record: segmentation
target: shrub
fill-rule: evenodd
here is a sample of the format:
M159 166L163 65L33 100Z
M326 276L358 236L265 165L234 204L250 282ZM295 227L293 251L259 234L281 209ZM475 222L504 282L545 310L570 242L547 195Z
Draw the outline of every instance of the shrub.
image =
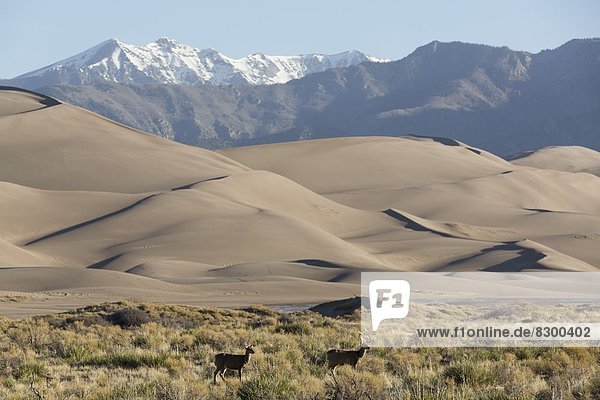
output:
M241 400L252 400L257 399L272 400L295 399L293 387L288 376L285 376L274 369L270 369L262 372L258 375L247 380L242 381L237 394Z
M277 326L275 331L278 333L292 334L297 335L307 335L310 331L310 327L307 323L295 322L291 323L282 324Z
M327 398L338 400L351 400L374 399L385 398L384 394L384 382L381 377L369 372L357 371L348 366L341 366L336 369L336 375L329 375L326 380Z
M477 364L467 361L465 362L461 362L449 365L444 372L444 377L451 379L457 384L463 384L477 386L489 384L493 383L495 379L494 375L490 370L490 366L485 364Z
M589 385L589 391L591 398L596 399L600 399L600 374L596 374L590 382Z
M139 335L140 336L135 336L132 340L132 345L137 348L145 349L149 349L151 347L149 338L145 336Z
M523 365L512 362L503 362L495 363L493 369L497 383L503 388L503 393L510 398L518 399L533 398L535 394L546 388L546 384L541 377L535 375L531 369Z
M44 399L40 391L35 384L40 381L44 379L48 380L51 378L48 369L44 363L35 361L37 362L33 362L21 365L18 369L16 374L16 378L21 381L27 382L29 384L29 388L38 399Z
M415 370L421 369L423 365L423 358L419 353L402 349L391 349L386 357L381 357L387 361L387 370L397 377L405 376Z
M22 347L29 346L38 353L43 351L50 342L50 332L52 328L45 320L37 319L25 319L19 328L13 327L7 330L9 337Z
M117 325L124 328L138 327L146 323L150 322L150 318L147 312L143 310L132 308L117 311L112 314L108 316L107 320L114 325Z
M221 332L208 331L204 330L200 330L196 332L194 340L194 346L208 345L217 349L225 348L228 336Z
M321 342L317 342L308 340L306 341L300 341L299 346L300 350L304 353L304 358L310 366L316 366L321 367L326 364L326 352L328 349Z
M113 367L129 369L134 369L144 367L158 368L167 366L168 355L164 353L135 353L129 352L127 353L117 353L102 355L95 355L81 361L79 364L84 365L100 367Z
M22 365L17 369L15 378L19 380L30 382L36 382L42 379L49 378L49 374L46 365L40 362L33 362L31 363L27 363Z
M91 353L88 348L78 345L74 345L65 350L63 357L69 362L74 364L82 362L86 360L91 357Z

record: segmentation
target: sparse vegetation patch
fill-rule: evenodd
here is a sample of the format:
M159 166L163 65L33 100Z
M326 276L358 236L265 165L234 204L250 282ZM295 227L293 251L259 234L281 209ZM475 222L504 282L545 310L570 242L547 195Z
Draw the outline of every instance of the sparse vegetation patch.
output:
M324 317L311 311L286 313L259 306L240 310L225 310L167 305L116 303L87 307L73 312L19 320L0 319L0 399L14 400L45 399L173 399L177 400L218 399L464 399L600 399L600 350L591 348L555 349L435 349L368 349L355 366L342 364L333 372L327 366L327 351L331 349L359 350L359 313L337 318ZM237 372L228 370L214 385L215 354L244 354L244 347L250 343L255 352L244 367L241 382Z

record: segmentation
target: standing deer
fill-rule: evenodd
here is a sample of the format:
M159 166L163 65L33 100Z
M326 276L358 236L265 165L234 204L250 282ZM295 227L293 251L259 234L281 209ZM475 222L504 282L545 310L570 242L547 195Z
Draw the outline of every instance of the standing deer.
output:
M224 374L227 369L234 370L238 371L239 380L241 381L242 375L242 369L248 362L250 358L250 355L255 353L251 345L245 347L245 354L241 355L221 353L217 354L214 361L216 367L216 371L214 372L213 381L216 385L217 373L225 382Z
M335 349L327 351L327 356L328 368L335 372L335 368L340 365L351 365L355 369L358 362L364 355L366 351L370 347L361 347L360 349L355 351L351 350L339 350Z

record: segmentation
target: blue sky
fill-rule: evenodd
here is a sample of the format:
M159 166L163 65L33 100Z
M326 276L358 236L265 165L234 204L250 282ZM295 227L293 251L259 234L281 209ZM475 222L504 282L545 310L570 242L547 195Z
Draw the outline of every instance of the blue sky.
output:
M276 1L270 0L222 1L112 1L55 0L51 1L8 1L1 2L0 51L4 56L0 68L0 77L7 78L44 66L82 51L112 36L130 44L145 44L165 35L198 48L212 47L231 57L239 57L255 52L277 55L318 52L332 53L355 49L380 57L395 59L404 57L416 48L433 40L469 42L508 46L517 50L537 51L556 47L572 38L600 37L600 1L592 0L554 1L527 0L479 1L456 0L438 1L377 1L331 0Z

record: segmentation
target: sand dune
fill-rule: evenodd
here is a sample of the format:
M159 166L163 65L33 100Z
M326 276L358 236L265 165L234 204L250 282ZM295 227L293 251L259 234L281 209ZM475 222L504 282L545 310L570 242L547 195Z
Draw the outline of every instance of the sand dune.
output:
M2 106L0 112L0 117L10 115L21 114L59 104L60 102L47 96L35 93L22 89L9 88L0 86L0 88L3 92L2 99Z
M51 191L36 189L6 182L0 182L0 209L4 211L0 213L0 238L23 244L35 239L94 218L101 214L107 214L124 207L145 197L145 194L128 194L101 192L71 191Z
M511 164L482 150L471 148L453 140L438 140L408 136L399 138L383 137L360 137L327 139L285 143L222 150L218 152L251 168L267 170L287 177L320 194L330 194L374 190L383 188L398 189L421 186L427 184L461 181L465 179L501 173L515 168Z
M101 191L127 193L136 193L173 188L227 175L247 169L238 163L212 152L179 144L126 127L79 108L65 104L59 104L38 109L31 112L6 115L8 111L0 111L0 164L0 180L37 188L53 190ZM4 110L5 96L13 97L24 96L18 107L29 107L32 100L29 94L3 90L0 109ZM44 98L40 96L39 101L43 102ZM9 111L18 106L11 106Z
M450 271L595 270L600 267L600 178L589 173L572 173L595 168L591 160L575 165L553 164L554 151L543 151L543 163L529 165L532 155L510 162L468 145L443 138L400 137L341 138L230 149L218 153L179 144L136 131L81 109L27 92L0 89L0 298L15 299L0 303L0 313L11 315L33 314L114 299L130 298L155 301L221 305L315 303L359 294L360 271ZM568 154L589 153L584 148Z
M418 231L429 231L451 239L467 239L498 243L519 242L526 238L546 247L565 255L564 269L587 269L600 266L600 254L596 251L600 226L600 179L594 175L561 171L557 168L541 169L512 164L490 154L451 140L407 138L351 138L280 144L223 150L221 153L254 168L263 168L287 176L339 203L362 209L398 212L407 219L409 226ZM413 247L407 249L400 241L394 246L418 262L414 264L405 258L411 269L435 269L460 259L453 259L456 250L448 239L441 246L446 249L442 260L438 260L434 250L439 244L417 244L412 240ZM484 269L510 259L518 263L524 260L501 246L502 251L494 251L494 258L487 254L465 268ZM582 261L586 265L570 266L569 256ZM428 257L417 250L423 246L432 252ZM328 190L327 180L335 181L336 190ZM316 166L319 174L311 174L306 165ZM457 247L467 249L471 246L463 241ZM397 157L385 157L388 151L396 153ZM394 253L387 245L384 251ZM550 268L559 268L556 263Z
M552 146L533 151L517 154L507 158L515 165L526 166L542 169L553 169L570 172L585 172L600 176L600 153L594 150L585 147L577 146Z
M0 239L0 266L27 266L50 265L54 265L55 261L52 258L24 249L5 240Z
M514 236L515 232L505 230L495 227L485 227L463 223L449 222L443 222L424 219L406 212L393 209L387 209L385 214L405 223L407 228L417 231L425 231L433 233L443 237L483 241L497 242L503 238L508 238Z
M55 256L67 257L71 264L123 271L143 262L176 259L223 266L254 261L289 261L301 259L326 259L332 262L368 267L383 267L377 258L339 238L345 234L369 232L375 229L400 229L394 221L379 213L356 210L331 202L284 178L267 172L244 172L231 177L195 185L185 190L171 191L157 194L133 205L123 212L110 214L93 222L71 227L37 239L25 247Z

